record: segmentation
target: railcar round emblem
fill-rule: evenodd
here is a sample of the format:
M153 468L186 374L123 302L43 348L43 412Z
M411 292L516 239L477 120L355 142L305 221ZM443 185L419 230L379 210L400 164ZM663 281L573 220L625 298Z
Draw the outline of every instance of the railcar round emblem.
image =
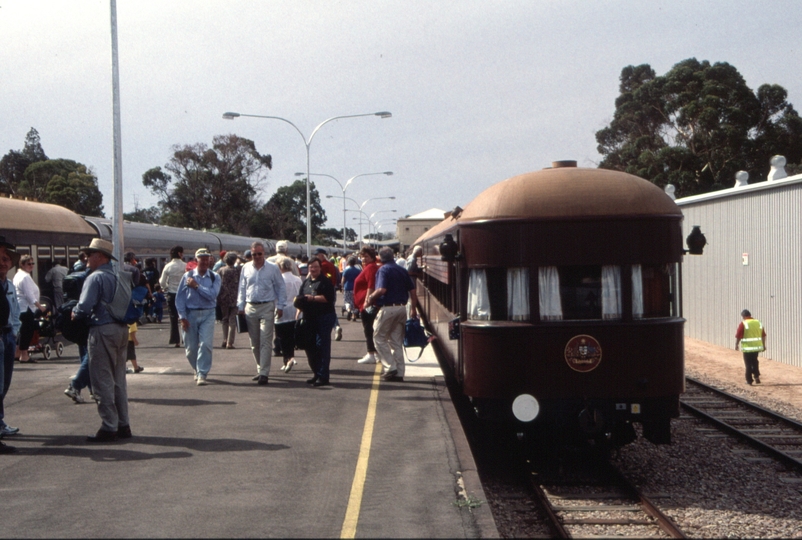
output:
M579 335L570 339L566 345L564 353L565 359L570 368L576 371L583 372L588 372L597 368L600 363L602 356L602 348L596 339L588 335Z

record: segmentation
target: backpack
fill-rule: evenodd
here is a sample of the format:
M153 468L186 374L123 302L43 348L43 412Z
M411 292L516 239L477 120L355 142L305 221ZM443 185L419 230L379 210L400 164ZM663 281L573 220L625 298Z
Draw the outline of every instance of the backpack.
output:
M62 287L65 299L75 300L79 299L84 282L89 272L86 270L73 272L64 277L63 283Z
M72 320L72 311L78 302L73 299L66 302L57 308L54 322L56 330L61 332L61 335L66 339L76 344L86 346L89 333L89 324L87 318Z
M111 303L102 302L112 319L119 323L130 324L138 321L142 313L142 300L147 293L147 288L139 286L132 288L132 273L122 269L118 269L116 273L108 272L104 270L98 270L110 274L114 275L116 283L114 294ZM136 289L139 300L135 300L134 293Z

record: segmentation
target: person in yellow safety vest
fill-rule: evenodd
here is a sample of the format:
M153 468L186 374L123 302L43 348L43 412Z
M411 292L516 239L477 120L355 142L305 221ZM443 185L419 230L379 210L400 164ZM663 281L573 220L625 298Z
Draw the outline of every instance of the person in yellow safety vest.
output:
M761 322L759 320L752 318L750 311L745 309L741 312L742 320L736 332L736 341L735 350L739 350L739 345L744 357L746 382L748 385L752 385L753 381L757 384L761 383L760 378L758 357L759 353L765 351L766 347L766 333Z

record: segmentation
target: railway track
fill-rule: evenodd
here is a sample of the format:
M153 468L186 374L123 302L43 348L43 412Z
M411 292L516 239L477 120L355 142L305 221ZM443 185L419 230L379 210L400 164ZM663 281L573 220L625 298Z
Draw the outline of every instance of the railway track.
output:
M565 538L642 538L646 537L685 538L682 532L657 506L610 463L602 458L573 466L571 471L561 470L556 475L552 472L537 472L530 462L530 483L542 511L547 515L556 537Z
M716 388L711 387L691 378L686 378L686 392L681 396L680 403L686 411L713 424L716 428L734 436L755 448L799 472L802 472L802 423L786 417Z

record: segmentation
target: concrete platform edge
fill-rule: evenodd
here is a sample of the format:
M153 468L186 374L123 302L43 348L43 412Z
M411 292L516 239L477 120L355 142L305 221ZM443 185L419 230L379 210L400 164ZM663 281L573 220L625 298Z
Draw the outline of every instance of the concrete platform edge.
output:
M434 377L435 384L443 390L436 392L440 405L452 435L455 449L466 494L482 501L478 507L470 509L471 514L478 531L478 538L501 538L494 520L490 506L487 501L471 450L463 429L457 412L451 399L443 376Z

